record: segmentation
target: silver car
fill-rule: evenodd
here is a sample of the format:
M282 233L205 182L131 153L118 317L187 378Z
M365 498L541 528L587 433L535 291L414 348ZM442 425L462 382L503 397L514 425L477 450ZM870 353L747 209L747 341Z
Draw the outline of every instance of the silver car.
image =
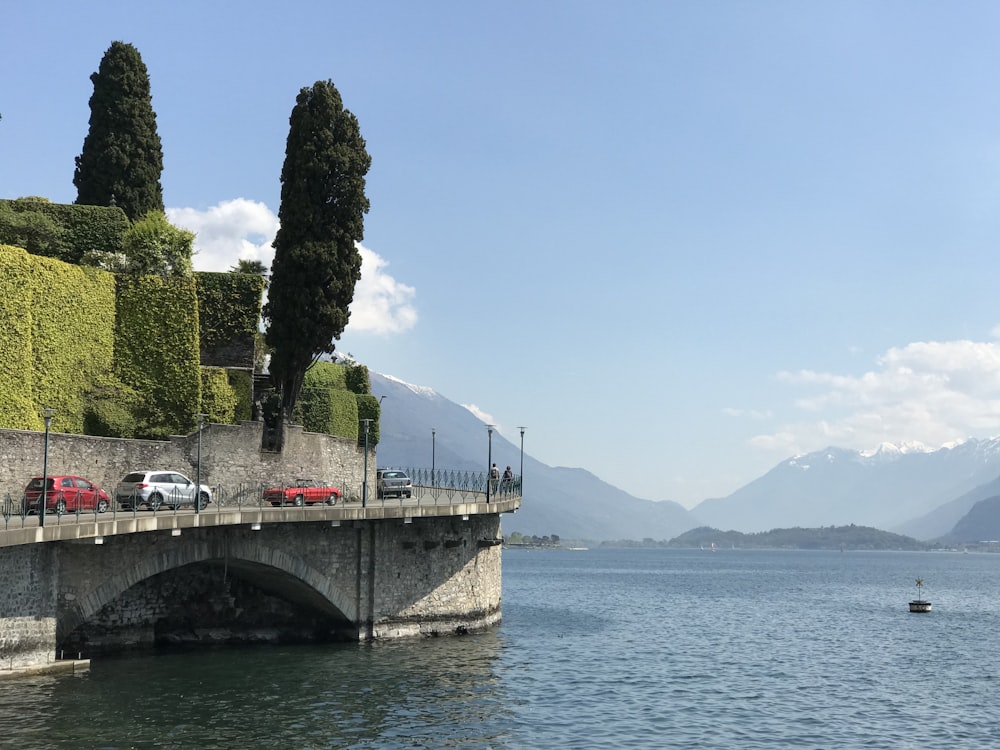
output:
M198 501L198 508L204 508L211 500L211 490L203 484L199 489L194 482L181 473L172 471L138 471L127 474L115 488L115 499L121 508L137 509L144 505L155 512L162 504L174 510L182 506L193 505Z

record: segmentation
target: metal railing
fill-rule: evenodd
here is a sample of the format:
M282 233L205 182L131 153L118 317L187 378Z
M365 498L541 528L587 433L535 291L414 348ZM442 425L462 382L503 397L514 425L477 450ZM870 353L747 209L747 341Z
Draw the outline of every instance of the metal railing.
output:
M277 507L300 508L304 512L315 506L344 505L348 507L397 507L417 505L445 505L487 501L488 473L439 469L401 468L412 480L411 496L381 497L374 469L369 472L368 492L366 500L363 483L341 482L322 486L340 490L340 496L330 501L330 493L301 493L295 491L307 489L296 485L286 486L255 482L211 487L211 500L199 512L213 512L232 509L260 510ZM46 503L45 526L126 516L131 517L150 513L169 514L197 512L193 497L179 492L162 494L158 502L150 503L134 495L116 497L110 491L111 499L106 510L84 509L72 502L60 504L60 492L49 495ZM13 496L8 493L0 502L0 529L20 528L37 525L36 502L31 507L23 496ZM521 494L521 476L493 481L489 486L489 499L498 501L518 498ZM301 504L295 499L300 493L302 497ZM275 495L275 490L288 491Z

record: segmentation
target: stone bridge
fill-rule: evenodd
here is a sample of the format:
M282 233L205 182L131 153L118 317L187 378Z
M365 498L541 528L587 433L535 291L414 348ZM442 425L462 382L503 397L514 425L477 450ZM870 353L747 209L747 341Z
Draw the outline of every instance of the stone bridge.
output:
M359 503L300 508L214 507L196 514L193 510L96 514L47 518L44 528L27 522L0 530L0 672L58 665L58 659L88 658L105 652L170 644L359 640L469 632L496 624L501 616L501 515L520 507L520 496L506 496L488 504L483 497L421 500L419 491L413 500L364 507Z

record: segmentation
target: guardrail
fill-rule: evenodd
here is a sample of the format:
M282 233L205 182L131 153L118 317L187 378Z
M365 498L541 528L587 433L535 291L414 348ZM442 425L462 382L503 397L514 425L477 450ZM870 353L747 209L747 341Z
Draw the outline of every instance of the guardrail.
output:
M370 473L367 494L362 486L352 488L331 502L327 499L331 493L302 494L301 506L295 499L301 487L256 483L211 487L211 502L199 512L211 512L228 509L262 509L276 507L300 507L305 513L313 506L343 505L347 507L400 507L410 505L448 505L487 501L487 472L419 469L400 469L407 474L413 483L410 497L380 497L374 471ZM78 523L82 520L140 516L152 513L159 515L196 512L192 497L167 493L154 508L134 496L116 499L113 495L106 511L83 509L73 502L60 503L64 492L55 492L47 497L44 524ZM14 497L8 494L0 502L0 528L6 529L37 525L40 520L34 510L28 508L23 497ZM489 486L489 500L505 500L521 497L521 477L495 480ZM284 501L268 499L275 489L287 490ZM68 509L59 513L59 507Z

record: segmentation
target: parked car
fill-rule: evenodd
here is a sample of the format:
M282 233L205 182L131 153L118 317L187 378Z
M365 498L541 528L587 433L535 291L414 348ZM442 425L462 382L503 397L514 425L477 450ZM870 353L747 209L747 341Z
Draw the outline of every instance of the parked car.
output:
M45 491L45 512L60 515L67 512L85 511L103 513L109 508L110 498L104 490L83 477L67 475L36 477L30 480L24 491L24 508L27 513L38 513L42 502L43 486Z
M376 482L377 486L377 497L382 498L393 496L410 498L412 495L412 484L411 480L406 473L400 470L386 470L377 470Z
M263 495L263 500L277 506L288 504L299 506L321 503L332 505L342 497L342 492L339 488L320 484L310 479L297 479L294 485L267 489Z
M119 482L115 489L115 499L121 508L137 509L144 505L155 511L163 504L173 510L186 505L194 506L197 500L201 509L211 502L211 491L206 485L196 486L194 482L181 473L172 471L153 471L148 470L129 473Z

